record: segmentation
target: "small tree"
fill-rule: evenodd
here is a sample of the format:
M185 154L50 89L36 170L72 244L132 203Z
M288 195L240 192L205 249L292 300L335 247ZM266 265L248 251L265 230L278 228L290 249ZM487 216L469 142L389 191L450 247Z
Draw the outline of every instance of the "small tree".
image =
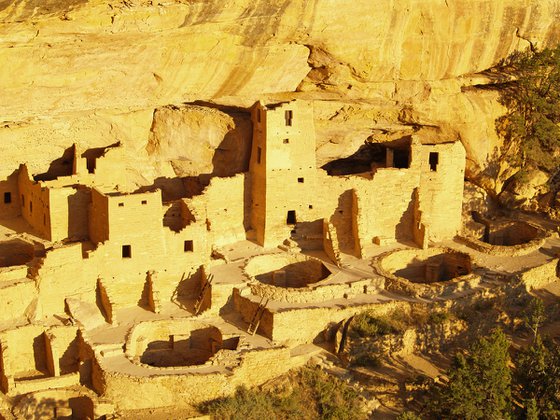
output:
M511 409L511 374L508 366L509 362L509 343L506 336L501 330L497 329L487 338L482 338L475 342L467 355L457 354L448 375L449 379L448 384L437 391L430 408L433 415L439 418L455 419L460 418L468 420L477 419L504 419L509 418Z
M539 420L539 414L537 406L535 399L531 399L527 401L526 400L525 416L526 420Z
M560 348L550 340L543 340L537 334L531 345L525 349L520 351L516 358L515 378L519 394L522 399L526 401L534 401L535 409L539 413L541 418L550 419L558 418L560 414ZM530 407L526 406L528 413Z
M552 49L544 49L540 51L530 51L514 53L499 66L499 70L507 81L501 85L500 96L500 101L507 109L507 113L496 121L496 128L504 139L506 154L505 158L517 166L535 165L548 170L554 169L558 164L556 155L560 147L560 78L560 45ZM521 153L514 153L517 147Z
M526 312L523 319L528 328L533 332L535 339L538 335L538 331L540 327L546 319L545 308L544 304L542 300L538 298L532 298L529 304Z

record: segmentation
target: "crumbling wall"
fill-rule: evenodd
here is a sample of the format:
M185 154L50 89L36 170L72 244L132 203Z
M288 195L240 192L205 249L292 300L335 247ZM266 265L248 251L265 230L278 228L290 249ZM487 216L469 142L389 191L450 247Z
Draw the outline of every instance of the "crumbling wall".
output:
M18 181L18 171L15 171L5 179L0 182L0 218L11 218L21 215L21 210L20 195Z
M372 179L365 188L361 184L354 190L356 207L355 211L357 238L362 250L373 242L381 244L398 240L407 240L412 239L412 227L414 219L414 191L418 184L419 178L418 172L408 169L385 168L377 170Z
M94 271L95 265L89 260L82 260L82 245L78 243L55 247L48 251L38 272L39 280L38 284L39 294L37 314L46 315L64 313L65 303L65 298L73 298L92 303L96 303L95 290L97 278Z
M47 366L49 373L53 376L58 376L76 372L78 371L79 363L79 350L77 334L77 327L67 326L56 326L48 329L45 334L47 358Z
M208 228L214 245L219 246L240 241L246 239L245 228L245 222L247 217L245 205L246 201L247 175L243 174L239 174L235 176L227 178L213 178L208 186L204 191L200 199L204 201L207 210Z
M41 183L32 181L29 176L27 169L25 165L21 165L19 170L18 179L18 187L20 194L21 213L23 217L38 233L42 237L49 240L57 240L51 236L50 200L49 190L41 186ZM60 210L56 209L57 213Z
M44 327L39 325L27 325L0 333L0 340L2 347L2 376L9 377L17 379L48 374L47 363L47 358L44 333Z

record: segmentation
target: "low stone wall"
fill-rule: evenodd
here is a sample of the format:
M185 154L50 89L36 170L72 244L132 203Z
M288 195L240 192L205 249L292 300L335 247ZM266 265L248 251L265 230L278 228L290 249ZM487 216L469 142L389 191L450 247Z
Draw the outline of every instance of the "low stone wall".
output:
M14 388L8 393L11 395L20 395L42 390L45 390L71 387L80 384L79 372L59 376L27 380L16 380L14 383Z
M100 370L102 383L97 382L97 387L102 386L96 391L103 393L104 398L111 400L122 410L165 407L193 407L202 402L233 394L238 386L243 385L249 387L256 386L285 373L294 366L290 363L290 350L284 347L272 348L274 349L244 351L237 354L238 365L226 371L210 373L175 374L171 373L158 374L156 369L152 369L153 375L139 377L111 371L110 367L105 364L102 357L96 356L97 365Z
M305 288L282 288L258 282L253 282L249 283L252 294L280 302L297 303L323 302L335 299L346 298L351 298L364 293L373 294L384 288L384 279L379 278L373 279L364 279L352 282L336 284L312 285Z
M553 282L558 280L558 275L559 259L557 258L549 262L537 267L527 270L520 275L520 278L528 291L541 288Z
M319 342L324 340L320 337L330 324L339 322L357 313L370 309L384 314L407 303L394 301L388 302L376 303L354 304L350 301L346 304L337 301L336 305L320 307L314 306L266 310L259 326L258 333L276 342L287 343L294 345L312 342L319 338ZM250 321L259 303L259 298L253 295L243 295L237 289L234 297L235 307L246 322Z
M288 342L292 345L321 341L325 339L324 333L329 325L336 324L356 314L367 310L379 316L384 316L396 310L403 310L408 306L407 302L390 301L376 303L339 305L327 307L314 307L282 310L274 314L273 332L272 336L273 340L281 342Z

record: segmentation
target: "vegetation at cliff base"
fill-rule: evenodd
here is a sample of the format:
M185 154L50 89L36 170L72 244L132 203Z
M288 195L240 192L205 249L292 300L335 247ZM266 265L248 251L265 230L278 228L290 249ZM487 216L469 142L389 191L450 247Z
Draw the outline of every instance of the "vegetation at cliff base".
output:
M435 382L427 383L426 391L415 396L412 404L397 418L401 420L436 419L556 419L560 418L560 345L554 340L541 335L540 328L546 319L544 303L539 298L533 298L528 302L524 317L525 331L530 332L529 343L518 347L513 345L501 329L495 329L489 336L481 336L465 349L458 351L444 377Z
M282 384L270 390L239 388L233 396L215 400L207 403L200 407L201 412L211 415L213 419L236 420L289 419L303 419L358 420L366 418L358 392L344 382L328 374L317 368L305 368L292 375Z
M500 103L507 107L507 113L496 121L496 126L499 134L503 135L506 154L506 158L512 165L524 167L532 165L550 171L559 165L560 139L560 45L553 48L547 48L540 51L534 51L516 52L500 64L499 70L506 80L501 86Z
M504 333L500 330L495 330L488 339L482 338L475 342L467 354L457 353L448 374L449 380L446 386L435 389L434 396L429 405L430 411L436 418L491 419L508 418L511 411L511 373L509 369L509 343Z

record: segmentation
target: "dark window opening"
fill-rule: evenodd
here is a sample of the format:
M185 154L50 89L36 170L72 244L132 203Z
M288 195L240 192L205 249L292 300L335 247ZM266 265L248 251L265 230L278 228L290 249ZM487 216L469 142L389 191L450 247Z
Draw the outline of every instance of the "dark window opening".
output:
M292 126L293 113L292 110L286 110L285 113L285 122L286 126Z
M430 152L429 156L429 160L430 170L433 171L437 171L437 167L439 162L439 153L437 152Z
M299 177L298 179L298 183L304 183L304 178L303 177Z
M142 205L146 205L147 204L147 200L142 200L141 203Z
M119 208L120 207L124 207L124 203L123 202L119 202L121 203L118 203Z
M86 158L86 166L89 174L93 174L95 173L96 165L96 159L94 158Z
M122 258L131 258L131 245L123 245L122 248Z
M360 174L367 174L385 168L410 168L410 143L411 141L409 137L404 137L390 142L379 143L371 139L366 140L358 149L355 153L347 157L334 160L322 166L322 169L326 170L328 174L334 176Z
M283 139L283 144L289 144L289 140L290 139L287 138Z
M257 163L260 164L261 162L262 153L262 149L259 147L257 147Z
M398 149L394 149L393 152L393 167L396 168L404 169L409 168L410 161L410 155L409 150Z
M193 252L194 249L193 244L193 240L185 240L184 243L184 252Z
M11 192L4 192L4 203L7 204L11 203L12 201Z
M313 205L309 205L308 207L309 209L313 209Z
M290 225L292 224L296 224L296 214L295 210L289 210L287 213L287 221L286 223Z

